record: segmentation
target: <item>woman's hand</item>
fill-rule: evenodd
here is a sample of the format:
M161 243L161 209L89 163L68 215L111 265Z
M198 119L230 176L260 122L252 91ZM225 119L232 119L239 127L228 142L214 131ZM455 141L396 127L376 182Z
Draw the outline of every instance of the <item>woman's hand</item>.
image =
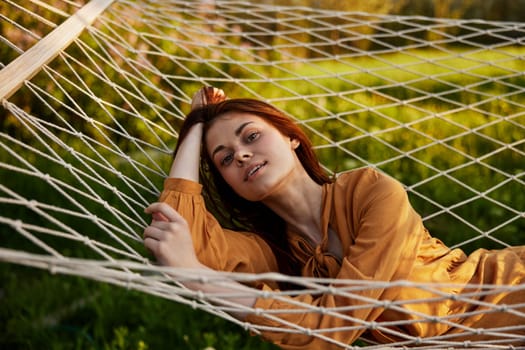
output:
M221 102L225 100L226 96L223 90L210 86L206 86L197 91L192 98L191 109L192 110L206 106L208 104L212 104Z
M199 262L195 253L191 236L187 222L178 212L166 203L158 202L152 204L145 209L145 213L152 214L152 223L144 230L144 244L155 256L162 265L173 267L201 269L205 274L212 275L217 273ZM213 283L205 283L198 281L187 281L182 283L188 288L192 290L204 292L212 297L216 294L237 294L241 291L246 291L246 297L239 296L212 298L216 304L231 307L232 303L244 306L237 311L231 311L231 314L239 319L244 321L247 315L243 310L247 308L252 308L256 300L252 289L232 280L224 280L224 281ZM227 302L221 300L226 298Z
M153 253L160 264L171 267L198 268L202 267L196 256L191 236L187 222L179 213L166 203L157 202L152 204L144 210L146 213L151 214L153 219L151 223L144 231L144 245Z

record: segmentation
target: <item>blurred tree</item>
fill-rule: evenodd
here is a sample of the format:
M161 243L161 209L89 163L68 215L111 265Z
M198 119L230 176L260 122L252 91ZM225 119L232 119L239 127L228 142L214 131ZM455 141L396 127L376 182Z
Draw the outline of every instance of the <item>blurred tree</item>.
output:
M358 0L350 1L328 0L262 0L261 2L277 5L287 6L291 5L296 6L304 6L325 9L345 11L354 11L378 14L415 15L431 17L480 19L502 21L516 21L521 22L525 21L525 11L522 10L525 6L525 0L381 0Z

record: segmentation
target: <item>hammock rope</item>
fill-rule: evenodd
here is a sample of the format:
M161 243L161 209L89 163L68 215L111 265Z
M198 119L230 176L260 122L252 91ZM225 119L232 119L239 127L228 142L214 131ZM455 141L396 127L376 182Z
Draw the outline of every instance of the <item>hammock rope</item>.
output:
M507 348L506 341L519 338L520 327L478 329L462 326L452 316L438 319L431 315L419 314L411 321L365 322L344 313L356 307L388 308L406 313L399 303L373 300L356 295L355 291L398 286L418 289L433 297L407 301L415 303L441 301L457 297L488 312L507 312L525 317L517 306L484 304L478 296L514 291L525 293L525 286L461 286L473 292L454 297L445 291L455 286L431 283L332 280L288 276L272 273L257 275L221 272L212 274L156 266L142 244L142 232L148 221L142 210L159 196L183 117L188 112L191 95L202 85L222 86L229 95L263 99L286 111L309 133L325 169L332 174L364 166L379 168L402 182L431 232L452 247L469 251L486 244L499 248L525 243L525 134L524 23L368 14L235 1L197 1L57 0L47 2L31 1L25 6L7 0L0 4L0 52L0 94L3 129L0 133L0 223L1 227L0 260L108 283L165 298L217 315L255 333L267 330L311 335L348 348L328 336L326 332L375 328L403 340L388 346L426 348ZM306 329L281 319L276 311L246 309L229 299L246 295L244 288L232 293L211 295L186 289L181 283L194 280L221 284L233 279L245 283L261 280L291 281L304 289L271 293L258 291L256 297L277 299L298 307L285 312L313 312L350 319L352 326L335 329ZM464 334L487 334L501 337L490 341L456 341L453 335L419 339L394 329L416 322L437 322L463 329ZM325 293L359 299L365 304L325 309L290 300L288 296ZM241 322L229 314L238 311L251 312L282 323L284 327L275 328ZM466 234L458 239L443 226L450 221ZM444 192L458 194L454 197L435 198ZM366 348L381 348L381 344L367 343Z

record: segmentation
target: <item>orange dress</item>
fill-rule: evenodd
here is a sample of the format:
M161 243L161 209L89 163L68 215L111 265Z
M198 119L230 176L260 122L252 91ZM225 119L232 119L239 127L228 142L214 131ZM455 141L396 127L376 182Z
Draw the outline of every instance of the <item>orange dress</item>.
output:
M349 345L361 335L382 343L440 336L451 342L466 340L472 341L498 339L496 331L502 331L513 335L513 344L525 345L525 246L491 251L480 249L467 256L459 249L450 249L437 239L430 236L420 217L410 205L406 192L399 182L372 169L360 169L341 174L334 183L323 185L322 210L323 239L319 246L313 247L305 240L292 232L288 232L292 252L303 264L302 275L369 282L395 282L382 285L374 284L366 288L357 288L351 293L307 293L285 298L257 298L254 308L269 311L280 319L265 317L264 312L249 314L247 322L270 327L263 330L262 336L285 349L340 349L330 340ZM200 184L186 180L169 178L165 182L160 199L174 207L189 223L197 256L202 263L216 270L260 273L278 270L276 260L268 245L255 234L223 229L205 207ZM343 248L343 259L327 254L328 234L337 234ZM423 288L402 281L417 283L443 283L439 287ZM290 327L298 325L304 332L280 332L273 329ZM501 285L502 289L495 293L482 287L489 284ZM257 287L266 290L276 290L276 285L261 282ZM462 335L471 328L481 330L477 336ZM506 312L505 305L522 304L511 312ZM317 307L317 312L310 312L302 305ZM504 289L508 284L516 287ZM379 307L377 301L385 302ZM468 297L468 303L461 297ZM279 319L289 323L284 325Z

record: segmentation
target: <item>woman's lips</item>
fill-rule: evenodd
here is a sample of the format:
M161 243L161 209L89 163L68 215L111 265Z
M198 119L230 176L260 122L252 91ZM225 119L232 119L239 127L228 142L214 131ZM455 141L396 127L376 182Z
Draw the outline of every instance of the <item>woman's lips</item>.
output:
M253 164L252 166L248 167L245 173L245 176L244 181L247 181L256 174L257 174L259 170L265 166L266 166L267 162L265 161L261 163Z

